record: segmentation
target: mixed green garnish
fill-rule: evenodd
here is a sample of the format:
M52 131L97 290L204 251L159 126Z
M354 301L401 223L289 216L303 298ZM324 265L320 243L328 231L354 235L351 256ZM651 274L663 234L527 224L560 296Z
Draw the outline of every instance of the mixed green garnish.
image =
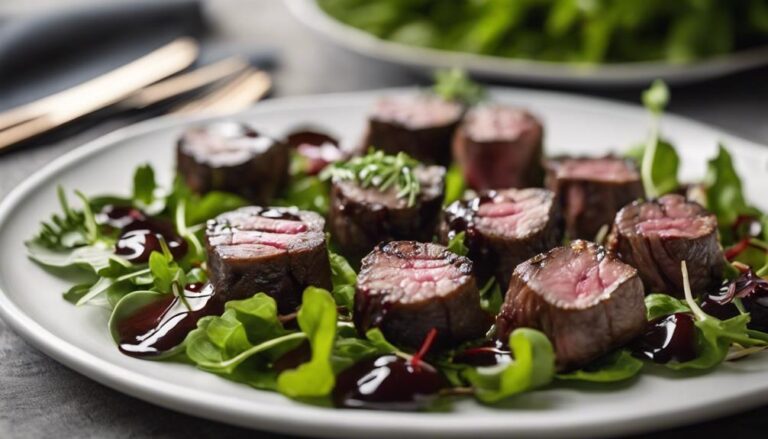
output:
M409 45L503 57L586 64L663 60L673 63L686 63L768 43L768 2L761 0L730 1L726 0L671 1L657 0L632 1L612 0L410 0L318 0L320 7L337 20L367 32L379 38Z
M351 181L358 183L362 188L375 188L382 192L395 188L397 197L407 200L407 206L414 206L421 190L421 186L418 176L414 173L420 163L403 152L392 155L387 155L382 151L370 150L365 156L355 157L345 162L331 164L321 173L320 178L324 180Z
M76 191L77 206L59 189L61 211L42 224L40 232L27 243L29 257L56 274L79 280L63 297L78 305L101 305L111 310L110 330L118 346L122 342L121 323L150 305L174 303L190 313L198 312L201 296L193 291L206 281L206 252L201 243L205 220L244 205L246 201L232 194L217 192L198 197L178 180L167 191L157 186L151 166L136 169L131 196L88 196ZM328 406L340 374L365 359L389 354L405 360L417 371L429 349L428 341L418 353L404 352L388 342L378 328L359 335L353 324L357 275L348 260L329 250L332 285L330 291L313 287L305 289L301 307L292 315L280 315L274 298L260 292L247 299L226 302L217 313L200 318L175 347L147 358L188 363L225 378L261 389L275 390L293 399ZM676 321L690 324L692 337L691 358L673 359L660 365L674 371L709 370L724 362L768 348L768 308L761 305L768 297L768 217L747 202L730 154L721 144L717 156L709 161L706 178L698 187L699 201L718 216L721 239L728 262L726 290L721 296L693 298L684 262L682 268L686 295L682 301L660 291L645 298L648 322ZM525 391L574 381L606 383L630 380L642 371L653 373L652 363L639 359L629 347L612 352L580 370L556 373L554 348L545 334L531 328L517 328L506 341L506 360L492 366L475 365L459 359L468 352L490 348L477 342L427 357L448 384L431 407L444 407L443 402L456 395L471 395L483 404L493 404ZM294 205L325 214L328 208L329 180L353 181L365 187L394 191L410 205L415 203L421 189L413 170L420 164L405 154L391 155L372 150L366 155L328 166L318 178L302 171L299 161L279 204ZM670 95L663 83L655 83L643 98L653 120L648 139L628 154L640 163L642 180L648 194L654 196L684 190L678 179L679 158L672 143L662 139L658 121ZM120 224L127 217L157 231L157 244L146 254L121 247L121 243L131 231ZM481 307L491 314L499 313L504 293L493 279L481 287ZM452 200L461 197L465 186L461 173L455 168L448 172L446 197ZM448 244L449 251L466 256L465 233L459 233ZM710 310L728 314L715 316Z

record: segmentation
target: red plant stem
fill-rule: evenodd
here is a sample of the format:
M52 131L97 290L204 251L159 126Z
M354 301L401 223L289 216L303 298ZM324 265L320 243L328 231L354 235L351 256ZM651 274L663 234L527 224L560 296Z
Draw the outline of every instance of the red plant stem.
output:
M727 260L731 261L734 259L749 247L750 243L750 238L743 238L742 240L725 250L725 254L724 255Z
M418 352L411 357L410 362L413 367L418 370L421 362L423 358L427 353L431 347L437 335L437 328L432 328L427 334Z

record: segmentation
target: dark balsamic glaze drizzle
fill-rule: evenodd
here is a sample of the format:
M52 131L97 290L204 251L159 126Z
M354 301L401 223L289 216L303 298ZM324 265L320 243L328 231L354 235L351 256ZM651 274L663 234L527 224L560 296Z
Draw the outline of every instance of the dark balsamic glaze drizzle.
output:
M121 206L107 205L96 216L97 223L103 226L119 230L119 233L114 252L128 261L135 263L143 263L148 261L150 254L154 251L162 252L161 239L165 241L174 258L178 259L184 256L188 249L186 241L177 234L172 223L166 220L149 216L141 210L128 206Z
M453 362L468 365L475 367L487 367L511 363L513 358L510 350L499 341L495 342L488 342L480 346L468 348L457 354L453 358Z
M685 313L676 313L649 322L645 333L629 345L634 356L651 360L657 363L667 363L671 361L684 362L697 358L696 346L697 338L693 315Z
M179 345L185 338L189 332L196 328L197 321L204 316L221 314L223 310L223 304L220 300L216 300L212 284L195 283L187 285L185 289L185 296L189 309L179 297L170 294L142 308L137 312L118 322L117 327L120 351L127 355L135 357L152 357L166 352Z
M393 354L388 354L362 360L339 374L332 396L335 406L347 408L412 411L426 408L432 403L442 389L446 388L447 384L443 376L432 366L421 361L416 365L405 359Z

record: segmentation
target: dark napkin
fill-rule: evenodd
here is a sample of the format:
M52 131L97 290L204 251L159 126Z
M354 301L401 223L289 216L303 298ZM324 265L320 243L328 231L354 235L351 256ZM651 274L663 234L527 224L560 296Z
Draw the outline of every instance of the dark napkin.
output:
M73 86L127 63L181 36L203 36L207 28L200 0L127 0L123 2L53 9L28 16L6 18L0 22L0 110L22 104Z

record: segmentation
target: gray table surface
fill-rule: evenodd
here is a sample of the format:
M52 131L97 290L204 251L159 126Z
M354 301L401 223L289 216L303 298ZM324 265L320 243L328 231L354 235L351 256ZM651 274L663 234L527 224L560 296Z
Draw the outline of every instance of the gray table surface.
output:
M188 438L205 437L234 438L259 436L278 437L267 433L249 431L176 413L124 395L96 383L48 358L24 341L0 321L0 438L87 437L101 438L146 437ZM212 40L248 48L255 45L276 47L280 50L281 64L275 75L276 85L275 96L284 96L358 90L425 83L423 77L399 67L370 60L348 53L321 40L295 20L281 3L273 0L218 0L207 5L216 30ZM768 69L763 69L718 80L674 89L670 111L708 123L757 142L768 144ZM112 120L66 140L0 156L0 197L44 164L85 142L125 124L122 120ZM664 437L682 434L718 434L739 437L763 437L768 425L768 406L750 412L662 433ZM639 90L575 90L584 93L633 102L638 100ZM6 7L12 9L24 1L12 0Z

